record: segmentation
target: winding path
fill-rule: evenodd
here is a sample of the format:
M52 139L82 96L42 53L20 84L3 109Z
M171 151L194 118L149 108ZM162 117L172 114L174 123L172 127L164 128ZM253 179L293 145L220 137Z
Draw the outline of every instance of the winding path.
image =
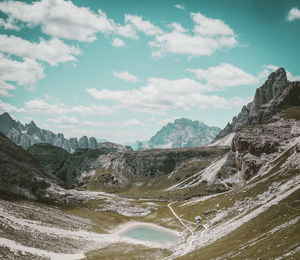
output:
M194 233L192 229L187 226L184 222L185 220L184 220L177 215L171 206L173 203L176 203L174 202L172 202L168 204L168 207L172 213L179 221L191 234L192 235L194 235ZM191 223L193 222L186 221L187 222Z
M184 255L190 252L192 244L194 240L192 239L194 234L193 230L187 226L184 222L189 222L187 223L195 224L195 223L185 220L179 217L175 212L171 206L171 205L176 202L172 202L168 204L168 207L172 213L178 220L191 234L188 238L187 241L187 246L184 252L181 254L179 255ZM167 260L171 259L175 256L180 256L176 254L176 252L171 255L163 259L163 260ZM202 237L204 230L208 229L207 228L207 225L203 224L204 229L201 233L200 237Z

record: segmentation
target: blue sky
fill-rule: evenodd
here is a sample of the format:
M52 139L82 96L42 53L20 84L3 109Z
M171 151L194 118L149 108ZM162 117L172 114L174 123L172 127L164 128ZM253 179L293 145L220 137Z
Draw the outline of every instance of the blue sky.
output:
M0 1L0 112L6 111L23 123L33 120L41 127L57 132L63 132L66 137L86 135L121 143L148 139L165 124L177 118L183 117L202 121L207 124L223 127L240 111L241 107L252 99L255 89L263 83L269 73L278 67L284 67L288 72L289 80L299 80L300 12L300 1L237 0L143 1L42 0L38 1Z

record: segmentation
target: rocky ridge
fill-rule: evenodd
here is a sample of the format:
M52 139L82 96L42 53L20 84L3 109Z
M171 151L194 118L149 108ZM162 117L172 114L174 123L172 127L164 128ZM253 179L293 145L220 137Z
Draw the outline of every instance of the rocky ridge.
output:
M26 150L32 145L40 143L45 143L60 147L64 149L69 152L73 152L77 149L82 148L86 148L95 149L100 148L104 146L113 148L117 147L123 150L131 150L131 148L127 146L118 145L110 142L102 143L100 142L98 143L95 137L82 136L78 141L77 137L68 139L64 137L63 133L56 134L49 130L41 129L32 121L29 123L24 125L19 121L14 120L9 114L5 112L0 117L0 131L15 143L20 145Z
M261 124L265 123L273 116L280 111L291 106L300 106L300 81L292 82L287 81L286 71L282 68L281 68L270 74L268 78L262 86L256 89L255 95L253 101L244 106L241 111L237 116L233 118L231 123L228 123L224 129L216 136L215 140L221 139L229 134L240 130L249 125Z

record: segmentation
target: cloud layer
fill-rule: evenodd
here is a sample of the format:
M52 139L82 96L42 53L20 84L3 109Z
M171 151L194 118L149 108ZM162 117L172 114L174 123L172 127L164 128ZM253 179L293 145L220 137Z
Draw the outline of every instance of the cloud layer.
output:
M238 107L246 103L248 100L236 97L230 99L226 99L215 95L209 95L208 92L236 86L251 85L258 82L256 77L230 64L223 63L218 66L208 68L207 70L199 69L190 69L188 70L196 74L196 78L206 82L204 83L188 78L184 78L173 80L162 78L156 78L152 77L147 80L147 84L137 89L129 90L112 90L106 89L98 90L94 88L89 88L85 91L97 100L108 100L115 101L119 105L136 111L157 114L162 114L171 109L181 109L188 110L194 107L203 108L211 107L215 108Z
M254 85L258 83L258 79L254 76L252 74L248 73L241 69L231 64L221 63L220 65L206 69L187 69L187 71L194 73L197 79L205 82L209 89L214 90L221 90L227 87L231 87L247 85Z

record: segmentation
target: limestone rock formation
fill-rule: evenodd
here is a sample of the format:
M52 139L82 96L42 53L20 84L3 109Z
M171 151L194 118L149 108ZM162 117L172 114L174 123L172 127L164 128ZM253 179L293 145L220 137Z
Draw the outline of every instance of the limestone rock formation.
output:
M90 137L88 141L88 148L94 149L98 148L98 144L96 138L92 137Z
M80 148L88 148L89 146L88 140L87 136L83 136L79 139L78 146Z
M78 139L76 138L70 138L69 140L71 151L71 152L75 151L78 147Z
M266 122L273 116L278 112L288 107L293 106L300 106L300 81L293 82L289 82L287 79L285 70L281 68L270 74L267 80L260 88L256 89L256 92L253 101L246 106L244 106L238 116L233 118L231 123L228 123L224 129L217 135L215 139L220 139L231 133L238 131L242 129L248 125L252 125Z
M273 117L271 122L264 124L260 124L246 127L235 134L232 145L235 152L236 150L236 162L237 168L244 179L248 180L257 174L265 162L269 161L288 149L287 145L294 139L300 143L299 136L300 138L300 121L293 119L284 119L278 114ZM300 113L300 106L298 110Z

